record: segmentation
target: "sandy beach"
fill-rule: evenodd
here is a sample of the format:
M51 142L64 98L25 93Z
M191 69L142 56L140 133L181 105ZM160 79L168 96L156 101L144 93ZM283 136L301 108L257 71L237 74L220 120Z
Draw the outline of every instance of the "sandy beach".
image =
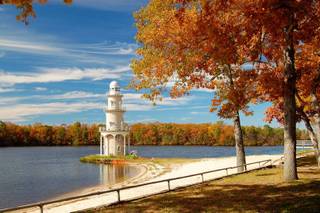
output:
M124 186L135 185L143 183L178 177L222 168L231 167L236 165L236 157L222 157L220 158L206 158L200 159L190 162L176 164L175 163L164 166L159 164L151 163L139 165L140 171L137 176L112 186L99 186L87 188L68 193L58 197L61 198L102 191L110 189L120 188ZM118 196L116 192L106 194L93 196L86 198L44 206L44 212L68 212L81 210L114 203L118 200ZM153 194L158 192L167 191L168 187L167 181L163 183L161 183L125 190L120 192L121 200L129 200L133 198L141 197L146 195ZM283 155L252 155L246 157L247 163L270 159L275 164L279 163L279 160ZM170 182L170 188L173 189L177 187L202 182L199 178L200 176L187 178ZM208 180L220 177L226 176L226 171L222 171L208 174L203 177L204 180ZM247 168L249 170L258 168L258 165L252 165ZM228 174L233 174L237 172L236 168L228 171ZM39 209L34 208L26 212L39 212Z

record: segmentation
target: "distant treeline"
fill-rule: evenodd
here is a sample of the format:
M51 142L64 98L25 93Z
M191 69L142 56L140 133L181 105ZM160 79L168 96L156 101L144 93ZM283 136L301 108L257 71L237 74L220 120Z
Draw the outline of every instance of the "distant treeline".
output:
M131 125L130 136L132 145L207 145L211 146L234 145L233 127L222 122L218 122L213 124L186 124L164 123L139 123ZM0 122L0 146L48 146L71 145L77 146L80 145L95 145L99 144L99 125L95 124L90 125L77 122L73 124L69 125L51 126L38 123L31 125L18 125L11 123ZM283 145L283 128L273 128L267 125L262 127L248 126L243 126L245 145L253 146L260 145ZM306 131L297 129L297 139L308 139Z
M233 126L224 124L223 122L218 122L211 124L187 124L165 123L161 123L135 124L131 126L131 141L136 145L198 145L221 146L225 145L228 146L234 145ZM283 145L283 128L272 128L267 125L262 127L248 126L242 126L245 145L251 146L270 145ZM297 139L308 139L307 131L297 129Z

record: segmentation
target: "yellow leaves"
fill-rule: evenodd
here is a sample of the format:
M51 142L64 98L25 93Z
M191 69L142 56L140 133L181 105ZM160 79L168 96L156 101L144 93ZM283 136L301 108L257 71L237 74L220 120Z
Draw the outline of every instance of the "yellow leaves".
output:
M28 24L28 17L35 17L36 15L33 9L33 4L37 1L31 0L0 0L0 4L7 4L16 6L18 10L19 9L21 11L19 15L16 16L16 19L25 23L26 24ZM41 4L45 4L49 1L47 0L38 0L37 2ZM64 0L64 3L69 4L73 3L72 2L72 0Z

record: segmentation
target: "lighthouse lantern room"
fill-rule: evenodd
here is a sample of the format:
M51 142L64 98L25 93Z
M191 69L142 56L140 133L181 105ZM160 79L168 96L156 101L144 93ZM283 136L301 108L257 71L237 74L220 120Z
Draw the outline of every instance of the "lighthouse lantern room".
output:
M129 126L124 121L123 115L125 111L124 107L122 105L122 98L123 96L120 91L120 85L115 81L111 81L109 88L109 92L107 95L107 106L105 107L106 123L105 127L100 127L100 155L112 155L114 156L125 155L130 148L129 131Z

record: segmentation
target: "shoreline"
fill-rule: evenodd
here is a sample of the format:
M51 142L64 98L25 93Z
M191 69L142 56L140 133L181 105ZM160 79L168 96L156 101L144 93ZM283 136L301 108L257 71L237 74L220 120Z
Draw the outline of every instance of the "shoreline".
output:
M167 165L163 165L153 162L140 164L132 163L128 163L128 165L135 166L140 170L139 174L133 177L112 185L98 185L90 187L87 187L80 189L55 197L51 200L60 199L73 196L83 195L96 192L119 188L126 186L128 186L166 179L178 177L192 174L202 172L218 169L226 167L235 166L236 160L236 156L231 156L229 157L208 158L192 159L195 161L191 161L183 163L168 163ZM273 162L277 162L282 156L282 154L268 155L250 155L246 156L247 163L263 160L271 159ZM56 206L59 207L58 203Z
M49 201L87 194L111 189L115 189L127 186L141 184L149 182L158 181L165 179L169 179L181 176L185 176L198 173L234 166L236 165L236 159L235 155L230 157L207 158L195 159L192 161L176 161L168 162L166 158L166 164L161 164L150 161L150 163L137 164L131 163L134 166L138 166L140 171L136 176L112 185L99 185L87 187L63 194L47 200L45 201ZM56 203L45 206L46 211L51 212L64 212L84 210L87 209L95 207L93 206L107 205L111 197L107 194L102 194L94 196ZM250 155L246 156L246 163L248 163L271 159L274 165L279 164L282 156L278 154L274 155ZM120 196L129 197L142 196L145 194L150 194L154 189L151 187L147 187L143 188L137 188ZM218 178L225 176L225 172L217 172L209 177ZM180 184L184 185L192 180L182 179L173 184ZM233 174L237 173L235 169L229 170L229 174ZM34 212L36 208L30 208L28 212Z
M149 163L144 163L140 164L136 163L125 163L129 166L132 166L139 170L138 174L130 178L125 178L125 179L113 184L100 184L82 188L65 193L46 200L44 201L50 201L59 199L63 199L69 197L83 195L87 194L92 193L109 190L126 186L133 185L137 184L146 179L154 178L156 176L160 175L164 172L165 168L158 164L151 162Z

